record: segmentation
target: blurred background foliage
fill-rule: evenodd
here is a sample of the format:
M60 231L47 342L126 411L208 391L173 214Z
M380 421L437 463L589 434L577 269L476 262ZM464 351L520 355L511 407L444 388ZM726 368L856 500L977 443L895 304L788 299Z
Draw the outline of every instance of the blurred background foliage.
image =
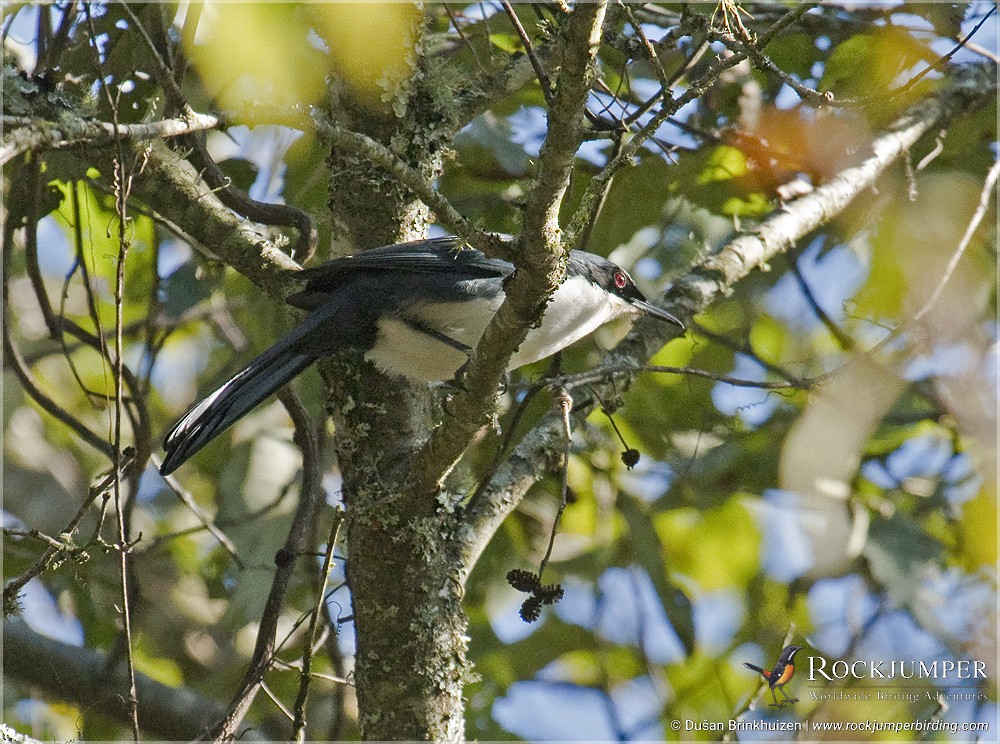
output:
M556 480L541 482L494 538L471 578L466 600L477 681L468 688L468 736L480 739L676 739L669 721L759 718L996 721L996 198L935 305L914 321L939 283L975 209L996 152L996 107L961 114L884 175L875 188L779 260L743 281L650 362L756 381L794 383L782 390L734 386L718 379L649 372L624 391L613 423L642 459L629 471L610 418L597 410L575 434L568 478L572 493L550 564L567 596L533 625L522 623L506 571L538 563L558 506ZM196 110L224 110L229 127L206 136L209 150L234 183L258 199L293 204L319 219L322 254L330 243L324 150L314 133L288 124L311 105L322 105L330 76L374 109L400 111L399 85L414 75L434 75L444 88L500 68L524 47L498 3L440 4L197 4L95 5L75 23L46 85L111 120L100 76L116 91L121 121L154 120L163 96L138 24L180 40L191 67L182 90ZM654 295L741 229L781 207L779 186L820 184L865 155L867 142L908 103L940 86L948 71L928 75L908 97L885 96L951 49L994 6L976 3L823 6L770 44L771 61L804 85L877 104L818 109L803 103L784 80L741 64L680 112L615 180L586 247L629 266L643 290ZM150 465L129 507L139 599L134 622L137 672L225 704L242 675L298 489L299 456L283 406L271 401L215 442L177 475L182 487L233 543L234 558ZM83 158L51 152L40 184L25 181L16 162L4 170L6 218L15 242L4 246L11 334L40 388L96 432L108 433L113 373L99 354L69 339L53 342L37 300L43 289L57 314L101 335L114 327L117 242L113 198ZM293 319L240 276L203 256L152 209L132 204L124 313L126 357L156 440L186 407L271 343ZM57 537L109 461L40 408L4 366L4 576L7 581L28 571L45 546L30 530ZM786 637L829 659L979 659L990 669L976 700L869 705L812 699L803 674L792 685L802 703L776 711L752 702L760 683L742 662L771 666ZM514 232L545 131L544 101L536 82L498 100L457 135L439 188L465 216L491 229ZM20 617L35 631L68 644L112 652L119 638L117 555L89 538L99 528L97 507L84 518L71 551L23 588ZM75 707L9 674L4 679L4 720L40 739L118 739L127 730L97 710ZM623 52L636 35L619 17L616 44L602 48L592 110L647 120L636 108L660 86L654 66ZM34 70L41 30L58 28L66 6L7 5L4 9L4 64ZM356 738L351 688L319 678L312 689L310 738ZM340 585L329 602L330 636L313 669L339 677L350 672L354 641L348 591ZM680 91L725 48L683 31L661 59ZM282 617L280 659L296 661L304 616L315 601L317 564L296 582ZM653 43L691 15L715 19L716 5L659 3L633 7ZM610 139L593 139L581 148L566 215L613 150ZM564 370L596 365L624 330L613 326L564 354ZM967 63L997 52L995 16L975 39L952 60ZM298 673L280 665L266 678L273 697L290 705ZM747 4L741 20L758 31L781 15L783 5ZM468 455L460 475L473 485L494 454L491 441ZM512 412L544 363L517 374L506 394ZM531 5L515 10L536 41L553 31ZM313 372L297 383L312 411L323 411L322 385ZM282 714L262 696L250 716L263 730ZM324 484L331 509L340 499L337 461L326 451L331 468ZM518 426L524 431L549 405L543 394L530 401ZM24 224L37 232L37 252L25 252ZM4 114L23 115L10 93Z

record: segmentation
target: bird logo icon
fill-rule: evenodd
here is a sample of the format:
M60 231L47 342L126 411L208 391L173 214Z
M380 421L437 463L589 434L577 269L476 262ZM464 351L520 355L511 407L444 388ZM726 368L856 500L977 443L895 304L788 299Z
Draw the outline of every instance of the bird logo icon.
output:
M793 677L795 668L793 662L794 656L804 647L793 645L788 645L782 651L772 669L768 670L746 662L744 666L760 674L768 684L773 700L772 707L781 707L786 702L793 703L798 702L798 698L792 698L785 692L784 687ZM774 690L780 691L784 699L779 703Z

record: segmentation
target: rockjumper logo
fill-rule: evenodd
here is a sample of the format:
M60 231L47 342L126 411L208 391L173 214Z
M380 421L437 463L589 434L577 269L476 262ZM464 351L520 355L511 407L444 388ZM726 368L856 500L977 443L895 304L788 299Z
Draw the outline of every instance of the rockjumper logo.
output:
M851 662L840 660L834 661L831 665L823 656L809 656L809 680L824 679L830 681L848 679L911 679L916 678L940 680L947 679L983 679L987 678L985 662L972 660L951 661L947 660L930 662L907 660L876 661L870 660L858 660Z

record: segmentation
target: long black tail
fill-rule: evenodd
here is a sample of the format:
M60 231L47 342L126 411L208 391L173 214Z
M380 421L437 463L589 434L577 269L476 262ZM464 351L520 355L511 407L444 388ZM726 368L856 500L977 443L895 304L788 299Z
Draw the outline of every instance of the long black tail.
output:
M768 676L765 670L753 664L744 662L744 666L766 677Z
M252 361L231 379L187 412L166 435L164 443L166 455L160 469L161 474L168 475L208 443L302 371L318 358L332 354L345 346L356 334L354 314L359 299L349 291L340 291L337 296L324 302L279 341Z
M190 409L173 427L165 437L164 446L166 455L160 468L160 474L168 475L208 443L311 364L317 356L302 350L300 346L285 339L258 356L245 368L210 395Z

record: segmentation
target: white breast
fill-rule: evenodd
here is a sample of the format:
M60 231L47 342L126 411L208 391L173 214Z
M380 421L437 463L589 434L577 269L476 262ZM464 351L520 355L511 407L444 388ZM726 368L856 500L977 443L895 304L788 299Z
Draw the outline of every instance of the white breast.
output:
M630 311L632 307L618 297L611 296L583 277L575 276L568 279L558 288L546 309L539 327L529 330L527 337L512 357L508 369L513 369L548 357L592 332L605 323ZM467 359L465 353L397 318L385 317L378 322L378 342L365 356L384 372L424 382L450 380ZM489 303L426 303L408 310L408 314L419 319L422 324L470 348L475 347L503 299L501 294Z
M512 357L509 370L546 358L591 333L605 323L631 311L631 306L623 300L602 290L590 281L580 276L574 276L569 278L558 288L544 314L540 327L530 331L524 342Z
M467 354L461 350L399 318L385 317L377 322L378 338L374 348L364 355L385 373L405 377L420 382L452 380L459 369L467 360ZM491 304L453 303L423 303L408 310L407 314L423 325L471 349L475 347L504 298L501 294Z

